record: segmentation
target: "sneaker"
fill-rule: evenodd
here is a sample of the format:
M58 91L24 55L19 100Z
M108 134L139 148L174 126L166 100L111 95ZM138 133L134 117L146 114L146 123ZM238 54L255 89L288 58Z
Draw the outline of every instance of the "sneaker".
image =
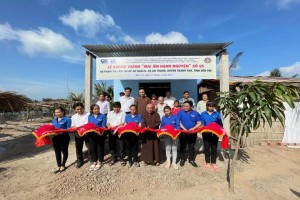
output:
M167 161L165 167L167 168L165 169L170 169L170 162Z
M172 164L172 165L174 169L178 170L179 168L177 164L175 163Z
M134 162L134 166L136 167L140 167L140 164L138 162Z
M57 167L53 172L55 174L59 173L61 169L61 167Z
M65 165L64 167L63 165L60 170L60 172L64 172L66 169Z

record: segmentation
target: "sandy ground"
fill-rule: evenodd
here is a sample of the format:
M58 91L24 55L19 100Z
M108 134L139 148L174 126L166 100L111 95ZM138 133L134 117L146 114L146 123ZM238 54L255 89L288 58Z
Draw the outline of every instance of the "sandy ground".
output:
M76 169L74 165L75 157L75 150L74 141L70 143L69 151L68 168L65 172L58 174L51 173L55 166L54 152L51 146L39 148L34 147L34 137L29 133L24 133L3 129L0 133L0 199L115 199L161 199L165 200L174 199L277 199L300 199L300 150L283 147L257 146L249 147L241 151L236 169L235 187L236 191L234 194L228 192L227 173L227 167L228 159L220 154L218 162L221 172L206 172L204 168L204 157L202 153L197 155L196 161L200 167L194 168L187 163L180 170L165 169L164 165L158 166L150 166L137 168L133 167L129 169L118 164L110 168L106 163L99 171L93 172L88 171L89 164L87 162L81 169Z

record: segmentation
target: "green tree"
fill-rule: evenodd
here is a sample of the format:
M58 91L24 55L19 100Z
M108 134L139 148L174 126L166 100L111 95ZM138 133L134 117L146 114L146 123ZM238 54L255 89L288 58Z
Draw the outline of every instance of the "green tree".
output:
M68 97L68 100L76 102L80 102L84 103L84 97L82 93L75 93L71 92Z
M294 97L299 97L299 91L293 86L287 86L280 83L267 84L257 80L252 84L240 86L238 92L226 92L218 93L220 99L219 104L222 115L225 117L229 116L231 123L231 132L237 139L234 155L231 162L229 158L229 187L230 191L234 192L234 170L241 142L241 138L244 134L248 135L251 128L256 129L262 124L263 126L267 122L272 127L272 119L279 120L283 125L284 121L284 107L283 102L287 102L290 107L294 108Z
M101 83L94 83L94 94L93 96L94 100L98 99L99 95L101 94L108 95L113 98L114 95L113 90L113 86L107 86L102 80Z
M280 70L278 69L280 68L276 68L274 69L270 72L270 76L273 77L282 77L282 74Z

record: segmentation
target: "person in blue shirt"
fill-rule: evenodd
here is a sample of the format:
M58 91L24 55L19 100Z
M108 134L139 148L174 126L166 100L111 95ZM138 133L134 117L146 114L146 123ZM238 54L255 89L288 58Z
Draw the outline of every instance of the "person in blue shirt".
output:
M125 145L128 158L127 163L127 165L129 168L133 165L137 167L139 167L140 166L138 162L138 149L139 137L132 133L128 133L130 134L126 134L125 141ZM136 105L132 105L128 108L130 109L130 113L125 116L125 125L131 122L137 123L136 124L141 128L142 118L140 114L137 114L137 107Z
M193 105L194 104L190 101L185 101L183 104L183 110L182 110L178 113L178 117L180 122L180 126L182 130L188 131L192 131L200 127L201 125L201 118L200 114L196 111L192 109ZM189 163L194 167L198 167L198 166L195 162L195 144L197 139L197 135L196 133L192 134L186 133L181 133L179 137L180 141L180 151L181 157L180 162L180 166L184 166L186 160L185 151L186 153L186 148L188 145L188 153Z
M206 163L205 167L208 171L212 169L213 169L217 171L219 170L218 166L216 165L217 151L218 142L219 138L214 134L207 132L202 134L204 146L205 158ZM213 102L207 102L206 107L207 110L201 113L202 121L202 125L205 126L213 122L215 122L219 124L222 128L223 126L222 120L220 114L216 111L215 110L215 103Z
M171 150L172 152L172 165L175 169L179 169L177 163L176 165L177 155L177 151L178 137L175 141L174 139L167 135L165 135L164 139L166 151L166 157L167 159L166 164L166 168L169 169L171 164ZM164 109L164 114L166 114L162 117L161 128L163 128L167 125L172 125L175 129L179 130L180 129L180 125L178 117L175 115L171 114L171 107L167 106L165 106Z
M68 158L68 149L70 138L68 133L64 131L64 133L54 136L52 138L53 147L55 152L57 167L54 172L55 173L62 172L66 170L66 169L65 165ZM55 118L54 118L52 123L55 128L58 128L67 129L71 127L71 120L69 117L65 116L65 112L64 108L60 107L56 107L58 108L55 108ZM61 153L62 155L63 153L63 159L62 157Z
M99 170L103 165L104 157L105 135L105 133L101 136L94 132L92 132L88 134L89 141L91 154L92 156L92 161L93 163L88 170L93 171ZM88 122L94 123L97 127L101 127L105 128L106 126L106 117L105 115L100 113L100 109L98 105L97 104L93 104L90 108L90 114L88 117Z

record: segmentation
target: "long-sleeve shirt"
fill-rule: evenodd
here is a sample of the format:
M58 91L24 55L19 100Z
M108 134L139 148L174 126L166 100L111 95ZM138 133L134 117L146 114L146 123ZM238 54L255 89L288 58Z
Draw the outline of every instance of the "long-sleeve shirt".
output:
M201 121L203 126L206 126L212 122L216 122L218 124L222 127L223 127L222 119L220 113L219 113L215 111L212 112L211 115L206 111L205 111L201 113L201 117L202 119Z
M88 117L88 122L90 122L94 123L97 127L101 127L105 128L106 126L106 116L102 114L99 113L95 118L94 114L90 114Z
M178 117L174 115L169 115L171 116L163 116L162 119L161 126L162 128L167 125L172 125L175 129L179 130L180 128L180 123Z
M100 109L100 113L103 114L108 114L106 113L110 112L110 103L109 102L105 100L106 101L97 101L96 104L98 105Z
M152 101L147 97L137 97L135 100L135 104L137 107L137 113L143 116L144 115L146 114L146 108L147 104L148 104Z
M147 113L143 116L142 117L142 126L143 128L147 127L155 129L158 129L160 125L161 121L159 114L155 112L151 113Z
M205 111L206 111L206 103L209 101L204 101L202 100L198 102L197 105L196 111L200 114Z
M132 97L128 97L128 98L124 96L123 96L119 98L119 100L121 104L121 111L126 112L130 112L130 106L134 104L134 98Z

